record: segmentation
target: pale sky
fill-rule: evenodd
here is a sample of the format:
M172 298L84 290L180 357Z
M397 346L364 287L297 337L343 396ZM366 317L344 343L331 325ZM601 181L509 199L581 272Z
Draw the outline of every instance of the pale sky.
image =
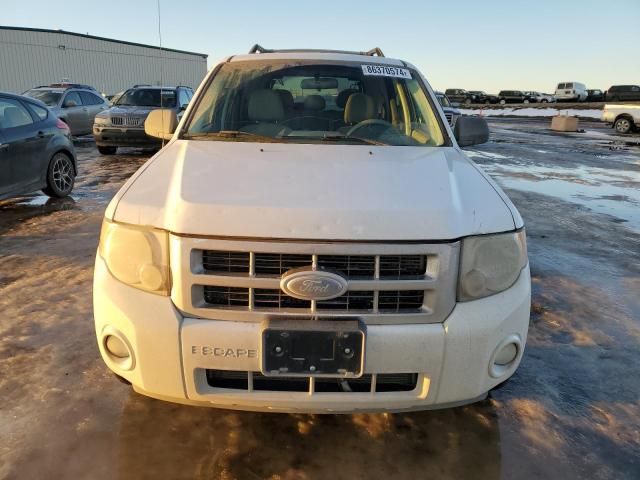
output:
M275 1L160 0L163 46L208 54L210 68L223 56L246 52L257 42L267 48L322 48L360 51L379 46L387 56L400 58L416 65L436 89L461 88L495 93L503 88L552 92L558 82L579 81L591 88L606 89L613 84L640 84L640 0L619 0L613 3L593 0L491 1L460 0L456 1L407 0L403 1L325 0L319 2L295 1ZM69 0L58 2L39 0L1 0L0 25L58 29L154 45L159 44L157 0L113 0L102 2Z

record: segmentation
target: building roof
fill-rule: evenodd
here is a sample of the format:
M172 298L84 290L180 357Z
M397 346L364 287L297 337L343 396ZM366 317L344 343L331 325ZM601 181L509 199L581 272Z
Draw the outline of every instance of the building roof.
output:
M18 27L10 26L0 26L0 30L10 30L34 32L49 33L69 35L103 41L128 45L165 51L185 54L203 57L205 59L209 56L206 54L181 50L162 47L114 39L66 31L61 29L57 30L37 28Z

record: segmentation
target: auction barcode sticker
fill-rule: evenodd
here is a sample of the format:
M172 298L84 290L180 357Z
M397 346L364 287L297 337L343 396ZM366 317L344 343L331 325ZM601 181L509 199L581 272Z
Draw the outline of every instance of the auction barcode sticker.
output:
M391 77L398 78L411 79L411 72L407 69L390 66L382 65L362 65L362 70L364 75L377 76Z

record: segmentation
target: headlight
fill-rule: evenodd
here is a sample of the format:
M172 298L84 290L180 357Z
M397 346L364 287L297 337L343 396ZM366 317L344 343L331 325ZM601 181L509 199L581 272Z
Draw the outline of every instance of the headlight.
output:
M129 226L115 223L105 220L102 226L99 249L99 254L104 260L111 274L120 281L133 287L159 295L169 295L171 286L169 259L168 232L155 229Z
M99 125L107 125L111 122L110 121L108 117L95 116L94 119L94 124Z
M521 229L520 231L509 233L465 238L462 242L461 264L459 276L458 293L458 301L466 301L482 298L506 290L514 284L528 261L527 254L525 230Z

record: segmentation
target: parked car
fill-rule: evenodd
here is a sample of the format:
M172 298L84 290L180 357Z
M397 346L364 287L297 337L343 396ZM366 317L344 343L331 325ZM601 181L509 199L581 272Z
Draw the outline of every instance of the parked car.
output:
M605 95L603 91L598 89L588 89L587 92L587 97L586 101L589 102L603 102L605 99Z
M144 122L150 112L155 109L162 108L170 109L180 115L186 108L193 95L193 90L187 86L167 87L137 85L121 94L114 102L113 106L97 115L93 127L93 133L99 152L105 155L111 155L116 153L118 147L124 146L146 148L159 148L162 142L145 134L144 127Z
M606 101L640 101L640 86L636 85L617 85L609 88L606 93Z
M457 147L488 141L488 125L483 118L461 116L452 131L442 116L433 92L413 64L383 56L379 48L365 54L324 51L274 51L255 46L248 55L234 55L210 70L179 125L175 110L156 109L146 117L145 131L169 142L118 192L106 210L94 274L94 317L99 349L107 366L145 395L196 405L281 412L351 412L367 410L410 410L458 405L478 400L513 374L523 355L530 314L530 278L522 218L499 186ZM336 88L346 100L344 108L330 110L312 88L302 93L302 85ZM304 109L290 109L292 99Z
M75 151L71 138L69 127L41 102L29 97L0 92L0 199L28 193L42 189L48 196L61 198L69 195L73 188L77 171Z
M475 103L484 104L496 104L500 101L497 95L488 94L483 91L469 91L469 93L475 96Z
M57 83L46 86L40 86L26 91L24 95L40 100L52 110L54 114L68 125L73 136L91 134L94 117L99 113L109 107L108 100L99 93L92 87L87 85L66 83Z
M640 105L619 105L621 104L611 105L606 104L601 115L601 120L614 128L618 133L625 134L638 130L640 130Z
M525 91L524 93L528 99L532 103L548 103L556 101L553 96L535 91Z
M588 96L588 93L585 85L579 82L566 82L562 83L559 83L556 88L555 95L557 101L568 101L581 102L586 100Z
M474 103L476 103L477 99L476 95L463 89L447 89L445 92L450 101L459 104L464 104L468 105Z
M530 103L531 99L523 91L507 90L503 90L498 93L499 102L500 104L515 103Z
M438 101L440 104L447 120L452 129L454 128L458 119L461 115L461 112L457 108L452 107L451 103L446 95L440 92L434 92Z

